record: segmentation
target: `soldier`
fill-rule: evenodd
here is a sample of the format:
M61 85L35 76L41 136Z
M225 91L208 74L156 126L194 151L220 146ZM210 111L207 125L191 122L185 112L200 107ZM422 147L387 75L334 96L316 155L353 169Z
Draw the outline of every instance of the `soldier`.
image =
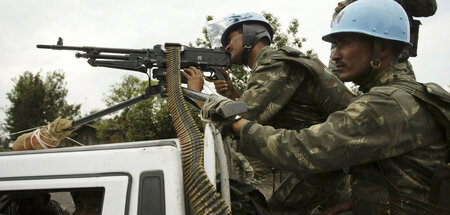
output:
M410 57L416 57L417 55L418 38L419 34L419 28L421 24L420 20L416 20L412 17L426 17L434 15L437 9L437 4L436 0L396 0L405 10L408 16L408 19L410 23L410 42L414 45L407 49L403 50L399 57L399 62L405 62L407 66L407 71L409 75L415 78L415 75L412 67L408 59ZM340 2L339 2L333 14L332 19L332 23L340 11L350 4L357 0L345 0ZM332 44L330 54L329 69L339 77L339 73L336 69L334 62L331 58L333 54L336 47Z
M336 50L332 57L336 64L341 80L355 82L365 94L354 99L345 110L332 113L324 123L314 125L299 131L273 128L243 119L239 119L232 124L233 133L240 134L240 149L245 154L257 157L277 167L291 170L299 175L307 175L321 173L349 167L352 178L352 202L348 205L354 214L449 214L449 211L439 207L439 192L434 192L434 176L439 165L446 162L449 145L448 117L450 94L437 85L421 85L407 73L405 63L399 63L398 58L403 49L411 46L410 40L408 16L401 6L393 0L359 0L343 9L333 22L331 32L322 39L336 45ZM444 195L444 200L448 201L448 191L440 193ZM434 107L430 101L435 99L439 100Z
M215 86L218 93L234 100L242 101L247 104L248 112L242 116L265 125L270 125L276 128L284 128L297 130L324 121L330 113L344 109L354 96L317 58L306 56L298 50L286 46L279 49L275 49L269 46L273 36L273 29L264 17L255 13L245 13L237 15L232 15L218 21L213 21L208 24L208 33L212 42L219 41L229 54L233 64L245 65L251 68L251 74L245 90L241 96L234 88L229 78L225 81L215 81ZM269 201L269 205L272 211L277 212L295 211L294 213L301 211L305 213L319 206L326 208L333 204L346 198L335 191L337 186L345 185L345 174L341 169L334 172L302 177L289 176ZM203 86L201 72L194 68L187 68L184 73L188 80L188 88L201 91Z

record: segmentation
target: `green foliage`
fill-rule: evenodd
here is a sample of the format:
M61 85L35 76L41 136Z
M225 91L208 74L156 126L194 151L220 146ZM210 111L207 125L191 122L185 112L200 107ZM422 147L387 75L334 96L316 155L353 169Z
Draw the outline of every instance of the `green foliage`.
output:
M111 135L120 136L120 139L126 141L135 141L161 139L176 138L176 133L173 127L169 106L166 99L159 96L154 96L133 106L125 108L111 118L107 119L99 120L95 123L97 130L97 136L101 139L119 142L119 138L111 140ZM138 96L144 94L145 90L148 85L148 81L142 81L138 78L132 75L126 75L120 83L115 84L111 86L111 92L104 100L107 105L111 106ZM192 107L190 111L199 126L201 124L199 118L194 115L199 111L194 111Z
M286 33L281 31L281 24L278 19L271 14L264 11L262 13L264 17L268 20L274 30L274 36L272 44L273 47L280 48L284 46L290 46L301 50L303 46L303 43L307 41L307 39L303 37L299 37L298 35L299 29L299 23L298 19L292 19L289 24L288 29L287 27ZM313 50L307 50L305 54L310 55L314 54Z
M127 114L127 118L129 123L129 129L126 135L126 139L135 141L137 140L160 139L175 138L176 134L171 122L171 117L167 101L159 96L155 96L155 97L149 100L142 102L138 104Z
M11 103L11 105L6 112L6 120L5 129L11 133L16 132L50 123L59 116L71 119L80 115L79 114L81 105L69 105L66 100L68 90L66 89L65 74L61 71L48 72L44 81L41 76L40 71L35 75L27 71L18 77L13 79L15 85L11 91L7 93L7 97Z
M166 99L156 96L131 107L129 107L116 114L111 118L97 121L96 126L98 131L97 136L102 139L108 139L114 134L119 135L123 140L130 141L148 140L155 139L175 138L176 134L173 127L169 109ZM147 81L141 81L136 77L128 74L120 83L116 84L111 87L111 93L107 95L104 101L109 106L128 100L144 93L148 83ZM281 24L276 17L269 13L263 12L263 14L274 28L275 32L274 40L272 45L277 48L287 45L302 48L302 44L307 39L298 37L298 32L299 24L297 19L292 19L285 34L281 30ZM229 70L233 82L236 88L241 92L245 89L251 70L240 65L233 65ZM198 38L195 42L196 47L211 48L212 46L205 26L202 30L203 38ZM202 129L201 121L197 115L198 111L189 106L190 112L200 129ZM207 16L206 21L212 20L213 16ZM194 46L191 42L189 46ZM312 53L311 49L307 53Z
M145 90L148 85L148 81L142 81L138 78L132 75L124 75L122 82L115 84L110 87L111 93L105 97L104 101L107 106L112 106L119 103L126 101L132 98L136 97L145 93ZM131 107L127 107L122 111L120 113L120 117L125 118L127 114Z
M196 47L211 48L212 48L212 45L208 35L207 28L205 27L204 26L202 30L203 38L197 38L196 43ZM213 16L208 15L206 18L206 22L207 21L213 20ZM192 46L192 44L189 45Z
M0 136L0 151L7 151L12 149L9 149L9 142L6 137L7 136Z
M6 112L7 116L6 121L6 129L11 133L46 124L45 113L44 112L45 106L44 102L45 100L45 86L41 78L39 72L35 77L31 72L26 72L17 79L13 79L15 86L7 95L7 97L11 103L11 107Z
M65 74L61 71L56 71L47 73L45 81L45 85L46 91L44 99L44 104L46 105L45 110L45 118L50 122L60 116L64 118L73 118L80 115L79 114L81 106L80 104L76 105L68 105L66 98L68 91L66 88Z
M114 84L110 88L110 94L106 95L104 101L108 107L112 106L138 96L144 94L146 86L149 85L147 81L142 81L138 78L134 76L130 75L123 76L122 82ZM112 118L97 121L95 124L97 129L97 136L101 139L109 139L112 134L118 135L121 137L125 138L128 131L128 126L127 113L134 107L126 107L118 113L115 113Z
M277 17L276 17L270 13L263 11L262 14L268 21L274 30L274 37L271 46L278 48L285 46L291 46L297 48L301 50L305 41L306 43L306 38L300 37L298 36L299 28L299 23L297 19L292 19L285 33L282 30L282 26ZM233 83L235 88L241 93L245 90L250 74L250 69L246 68L242 65L233 65L228 71L231 75L231 79ZM202 31L203 38L197 38L195 43L197 47L211 48L212 46L208 36L208 32L205 26ZM305 55L315 55L314 50L307 50ZM211 16L207 16L206 21L212 20L214 18Z

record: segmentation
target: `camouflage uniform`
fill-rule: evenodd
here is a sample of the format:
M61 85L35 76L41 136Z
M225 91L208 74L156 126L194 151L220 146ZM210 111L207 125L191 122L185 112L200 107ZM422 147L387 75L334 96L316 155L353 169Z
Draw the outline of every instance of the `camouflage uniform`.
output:
M300 51L289 47L284 47L280 50L276 50L267 46L263 48L257 56L248 83L247 88L238 100L247 103L248 112L243 117L265 125L270 125L276 128L282 128L298 130L324 121L328 115L338 110L343 110L354 96L337 77L330 73L318 59L312 59L303 55ZM269 202L272 210L281 211L289 210L306 212L320 204L324 207L328 207L349 197L347 192L340 193L334 191L337 186L345 188L346 174L342 171L336 171L332 173L315 175L307 178L308 182L294 176L288 177L278 190L274 194Z
M254 172L253 168L250 163L242 153L236 152L233 150L231 150L233 161L237 163L240 168L242 168L242 171L244 176L242 177L244 182L248 184L251 184L253 179L254 179Z
M328 71L322 63L316 58L311 58L303 55L300 51L286 46L278 50L265 46L257 56L246 89L238 100L246 103L248 111L241 115L247 119L253 120L261 124L267 124L277 128L300 129L324 121L328 115L338 110L344 109L350 102L354 95L346 88L344 84ZM300 58L309 63L308 68L305 65L301 66L294 60Z
M332 113L325 122L298 131L281 129L276 130L271 127L255 124L251 122L245 125L241 132L241 150L246 154L256 157L272 164L277 167L291 170L298 175L305 175L326 172L349 167L352 178L352 188L353 210L354 214L385 214L389 213L400 214L402 210L408 214L426 214L418 205L427 205L431 198L430 185L434 169L444 157L449 147L442 130L422 103L418 103L413 96L405 91L390 85L398 81L415 82L407 73L405 64L395 64L384 71L368 77L364 83L358 83L362 91L366 93L355 99L345 110Z

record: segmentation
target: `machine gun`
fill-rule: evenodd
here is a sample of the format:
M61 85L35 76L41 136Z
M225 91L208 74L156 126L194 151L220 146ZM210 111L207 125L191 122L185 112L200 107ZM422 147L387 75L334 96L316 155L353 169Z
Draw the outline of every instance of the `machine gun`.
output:
M166 94L172 119L172 123L179 139L171 144L151 144L155 147L136 145L136 155L146 159L136 160L134 154L130 154L130 145L125 146L126 152L114 151L115 147L105 150L114 154L97 153L104 158L111 159L111 155L116 154L115 158L128 158L132 155L131 162L125 162L120 165L111 165L111 162L99 162L115 168L108 170L102 166L94 165L93 169L100 170L99 175L87 168L86 174L95 174L95 179L92 184L104 190L105 199L111 199L117 193L129 193L130 186L139 187L139 192L131 192L137 195L120 199L120 205L115 201L105 203L101 208L107 213L118 211L145 213L155 211L163 213L178 214L192 211L192 214L231 214L230 189L228 185L228 171L226 157L220 134L212 124L207 123L205 129L207 135L203 135L192 117L183 97L203 101L213 99L214 109L207 109L208 118L228 118L247 111L245 103L226 101L222 104L211 97L216 95L207 95L181 87L181 68L194 66L210 73L210 78L223 79L221 69L230 65L230 60L223 51L217 50L188 48L177 44L167 44L163 47L158 45L151 49L125 49L63 46L61 38L56 46L48 45L36 45L39 48L82 51L85 53L76 53L76 57L89 58L88 63L93 66L99 66L143 72L150 78L152 73L159 82L154 86L150 80L144 95L134 98L72 122L71 127L59 132L63 133L105 115L147 99L156 94ZM38 144L43 148L50 146L56 147L63 137L57 138L50 135L51 139L38 129L19 137L20 141L14 142L22 145L21 149L29 149ZM219 161L222 194L218 193L215 187L215 171L215 157L216 153ZM129 172L124 172L114 167L119 166L125 167L138 163L143 167ZM84 171L76 165L73 173L83 174L80 181L86 188L92 186L81 180L86 179ZM164 177L170 178L170 187L174 189L167 189L164 185ZM77 181L73 180L67 182L68 188L72 188ZM145 187L143 185L156 178L158 182ZM175 204L173 209L164 202L173 200ZM140 202L150 202L156 202L156 204L141 206ZM161 167L154 165L148 165L148 162L163 163ZM44 142L41 137L51 140L54 145ZM129 198L137 203L131 202L134 207L128 208ZM47 190L49 181L44 184ZM185 201L179 195L186 196ZM94 156L95 162L100 157ZM72 173L64 170L63 174ZM141 193L146 192L145 198ZM40 172L38 177L44 176ZM106 183L101 185L100 180ZM206 164L211 168L205 168ZM55 174L48 172L50 176Z
M57 45L37 45L37 48L45 49L82 51L75 54L76 58L86 58L91 66L96 67L104 67L128 70L136 71L148 74L151 71L153 79L162 80L166 77L166 56L165 47L159 44L154 46L153 49L103 48L105 47L77 46L64 46L62 38L59 38ZM189 47L178 44L168 43L164 45L174 45L181 46L181 68L185 68L193 66L201 70L205 76L214 80L225 80L222 71L223 68L228 69L231 65L231 59L223 49L218 49L197 48ZM187 83L183 75L182 83Z
M222 69L231 67L231 58L221 49L193 48L174 43L166 43L164 46L160 45L156 45L151 49L106 48L105 47L77 46L64 46L62 38L59 38L57 45L43 45L39 44L35 47L43 49L64 50L80 51L75 54L76 58L87 58L90 65L94 67L104 67L142 72L158 80L158 85L152 85L150 80L145 94L131 99L98 112L74 121L70 129L74 128L116 111L135 104L147 99L154 95L160 94L164 96L166 92L166 73L167 63L165 46L177 46L181 47L181 55L180 68L185 68L192 66L198 68L203 72L204 76L216 80L226 80L222 74ZM236 102L222 107L217 110L213 110L210 114L220 118L227 118L247 111L246 106L244 102ZM209 95L190 90L186 88L182 88L183 94L187 101L196 106L193 100L206 101ZM181 75L181 82L186 84L186 79Z

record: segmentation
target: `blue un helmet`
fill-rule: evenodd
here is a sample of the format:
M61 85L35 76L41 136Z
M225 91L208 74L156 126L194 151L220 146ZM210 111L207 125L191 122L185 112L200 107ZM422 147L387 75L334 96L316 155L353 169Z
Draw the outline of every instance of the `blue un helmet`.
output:
M359 0L344 8L336 17L332 23L330 33L322 37L323 41L332 42L335 35L342 33L358 33L363 34L377 38L398 41L408 46L411 46L410 39L410 30L408 17L402 6L393 0Z
M408 17L402 6L393 0L359 0L344 8L336 17L332 23L330 33L322 37L323 40L329 42L333 42L335 36L342 33L357 33L369 36L375 38L374 43L374 48L370 65L371 71L376 72L380 69L381 61L380 55L381 51L381 39L397 41L403 44L404 48L413 46L410 42L410 29Z
M243 35L243 39L244 47L252 48L256 43L256 42L265 37L271 42L273 37L274 32L271 26L265 18L261 14L252 12L246 12L248 13L236 14L232 14L223 18L219 20L212 20L207 22L207 27L208 35L213 47L219 47L221 46L226 47L228 44L228 35L238 24L242 24Z

